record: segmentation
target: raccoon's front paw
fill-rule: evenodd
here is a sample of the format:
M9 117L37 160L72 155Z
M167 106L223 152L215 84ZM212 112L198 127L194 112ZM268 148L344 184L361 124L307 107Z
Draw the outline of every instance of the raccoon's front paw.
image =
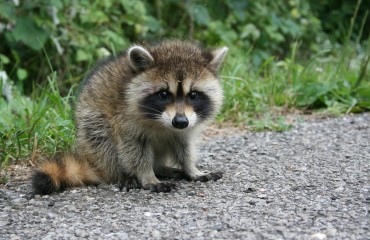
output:
M211 173L206 173L203 175L198 176L193 179L195 181L197 181L206 182L211 180L216 181L220 179L221 178L222 178L223 173L221 172L209 172Z
M139 182L137 181L136 177L125 177L121 179L118 185L118 186L121 192L125 186L127 192L131 189L137 189L141 188L141 186Z
M162 183L152 184L147 184L142 187L146 190L150 190L152 192L169 192L173 189L175 189L176 185L172 183L166 182L160 182Z
M187 177L184 171L181 169L169 167L163 167L159 169L156 169L155 174L157 177L161 178L165 178L182 179L187 179Z

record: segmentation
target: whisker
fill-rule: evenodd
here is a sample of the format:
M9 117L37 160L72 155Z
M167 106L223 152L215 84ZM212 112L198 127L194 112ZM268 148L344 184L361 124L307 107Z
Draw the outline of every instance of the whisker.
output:
M149 107L144 105L139 105L139 107L150 110L152 110L161 114L162 114L162 112L154 108Z

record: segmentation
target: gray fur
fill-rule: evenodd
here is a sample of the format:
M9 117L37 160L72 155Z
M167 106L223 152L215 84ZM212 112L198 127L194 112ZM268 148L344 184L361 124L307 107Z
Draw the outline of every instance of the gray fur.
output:
M104 180L113 183L125 184L128 189L137 185L153 191L170 191L173 186L158 180L157 176L184 177L194 180L206 181L211 179L216 180L222 175L201 172L196 166L196 139L207 124L213 119L222 104L222 90L217 76L217 72L226 53L227 48L211 51L205 50L192 43L174 40L162 42L158 45L146 48L138 46L133 46L124 54L106 62L89 75L81 89L76 106L77 138L76 151L87 158L90 163L101 172ZM158 112L158 120L145 118L140 111L140 100L161 89L167 88L175 98L179 91L184 91L185 97L194 85L198 91L209 93L208 97L212 103L213 111L205 120L200 121L193 109L185 101L179 102L166 106L165 113ZM171 120L177 112L188 115L190 125L182 131L171 126Z

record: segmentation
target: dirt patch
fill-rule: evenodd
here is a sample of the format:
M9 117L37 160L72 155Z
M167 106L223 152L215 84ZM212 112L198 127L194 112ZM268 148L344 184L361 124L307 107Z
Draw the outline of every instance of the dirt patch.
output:
M32 174L32 167L25 164L16 164L8 166L0 171L0 179L4 180L0 183L0 188L6 188L8 184L28 182Z

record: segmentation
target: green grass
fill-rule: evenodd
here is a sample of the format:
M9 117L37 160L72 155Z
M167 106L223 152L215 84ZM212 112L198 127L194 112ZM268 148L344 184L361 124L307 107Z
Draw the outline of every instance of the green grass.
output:
M284 126L283 121L279 114L289 113L293 110L298 110L304 113L321 110L334 115L345 113L361 112L370 110L370 91L369 72L367 68L369 61L369 48L366 54L348 57L341 55L340 50L324 50L305 63L295 62L298 43L293 48L292 57L278 61L272 57L256 70L250 67L240 59L236 58L229 59L223 74L226 103L218 120L250 124L257 130L265 129L284 130L290 126ZM261 122L266 122L265 127Z
M357 113L370 110L370 76L369 72L370 50L370 36L364 45L359 44L365 25L365 21L368 15L367 11L356 39L351 41L353 37L353 28L361 1L357 1L356 9L351 20L350 28L344 40L343 47L329 47L316 54L310 59L306 61L297 61L299 54L299 49L305 47L296 42L291 49L291 56L283 60L277 60L273 56L263 63L259 69L254 69L251 65L248 57L249 53L242 53L237 49L231 49L231 57L229 56L223 72L225 95L225 105L218 119L221 122L228 121L241 124L247 124L255 130L286 130L292 126L284 120L284 114L297 110L303 113L318 111L333 115Z
M74 125L72 117L72 110L71 103L73 100L72 91L66 96L61 96L57 87L56 80L56 73L53 73L48 80L48 85L44 87L35 87L33 95L28 97L20 95L14 88L13 97L8 103L4 98L0 98L0 162L3 166L18 160L27 158L32 161L33 159L42 155L52 155L59 151L67 149L74 142Z
M320 111L334 115L362 112L370 110L370 88L369 73L370 39L365 50L357 51L353 48L337 49L325 49L307 61L296 61L301 46L297 43L293 47L291 56L283 60L278 60L273 57L269 59L258 69L253 68L249 62L247 54L231 52L221 73L225 91L225 102L221 113L218 117L218 122L231 122L236 125L247 125L256 130L272 130L281 131L289 129L292 125L285 119L284 114L297 110L303 113L315 111ZM4 98L0 98L0 162L2 166L16 162L21 159L28 159L32 160L40 156L52 155L60 151L64 151L73 145L75 134L72 108L74 100L73 88L66 96L61 96L57 86L57 73L55 72L49 77L47 86L35 86L32 96L23 96L15 90L12 98L8 103Z

